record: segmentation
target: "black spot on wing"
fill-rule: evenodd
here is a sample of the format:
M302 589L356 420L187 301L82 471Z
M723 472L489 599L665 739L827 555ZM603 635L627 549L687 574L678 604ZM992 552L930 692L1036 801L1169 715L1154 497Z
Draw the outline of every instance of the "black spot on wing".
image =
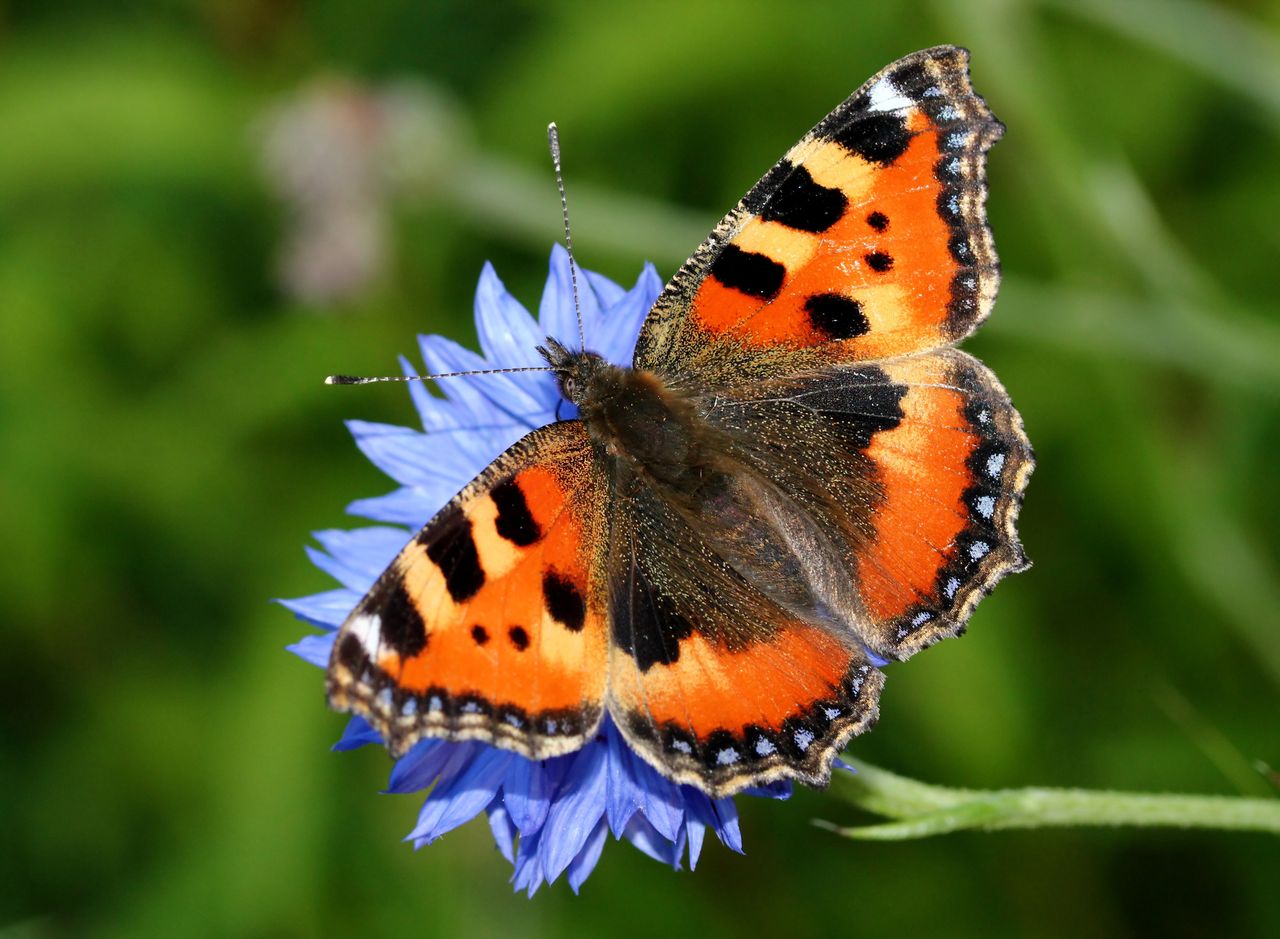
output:
M786 271L783 265L762 254L745 251L732 244L727 244L713 263L710 272L721 284L745 294L765 299L773 298L782 287Z
M483 625L477 624L472 626L470 633L475 643L481 646L485 645L489 640L489 634Z
M909 146L911 138L903 115L890 112L879 113L863 111L844 124L834 123L828 127L819 126L819 136L832 140L868 162L890 165L900 157Z
M864 366L840 372L838 379L825 377L797 385L792 393L808 407L823 415L833 426L843 431L851 446L860 450L868 448L875 434L896 428L904 418L901 402L908 390L906 386L894 384L883 370L875 366Z
M874 271L878 273L884 273L892 269L894 262L892 257L887 253L880 251L875 251L866 254L864 259L868 265Z
M368 657L360 640L357 636L349 633L342 637L335 650L334 660L356 675L360 675L368 663Z
M802 165L794 167L784 159L772 173L778 171L776 187L766 200L757 200L759 207L757 214L765 220L777 222L798 230L816 233L824 232L842 217L849 201L841 190L819 185Z
M584 626L586 607L583 594L573 582L553 571L548 571L543 578L542 586L546 607L552 618L573 632L580 632Z
M530 642L530 638L527 631L521 626L516 625L509 628L508 632L508 636L513 646L519 651L523 651L527 649Z
M397 576L381 578L362 604L363 611L379 616L380 622L380 637L383 644L391 650L403 657L413 657L426 649L428 638L424 622L418 610L406 592L403 581Z
M869 226L878 232L884 232L888 227L889 223L889 219L883 212L877 211L873 211L866 217L866 221Z
M680 641L693 635L694 626L675 609L669 597L654 590L642 570L636 567L625 582L617 585L613 596L610 620L613 625L613 638L616 645L633 656L641 672L646 672L656 664L670 664L678 661Z
M435 523L423 531L418 540L425 548L428 556L441 570L445 578L447 590L456 604L473 597L485 583L485 575L479 559L470 521L456 506L442 514Z
M905 96L913 100L920 100L926 88L933 84L933 80L921 62L912 62L895 69L888 78L892 84Z
M495 486L489 494L497 508L496 529L501 537L521 547L532 545L542 537L542 531L529 509L524 493L512 477Z
M858 301L840 294L828 293L809 296L805 301L804 308L814 329L830 339L849 339L864 335L870 330L870 325Z

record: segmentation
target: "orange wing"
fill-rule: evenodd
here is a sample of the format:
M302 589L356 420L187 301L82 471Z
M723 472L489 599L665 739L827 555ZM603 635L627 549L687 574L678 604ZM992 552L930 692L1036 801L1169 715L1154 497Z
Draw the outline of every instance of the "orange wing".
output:
M883 676L854 634L823 629L791 616L723 561L688 521L643 485L628 487L623 476L612 503L609 616L611 639L608 711L632 748L664 775L718 797L775 780L796 779L812 785L825 785L835 756L849 738L874 723Z
M857 556L859 588L869 620L864 641L879 653L899 659L961 630L973 609L1001 577L1029 566L1016 534L1016 519L1034 461L1020 418L995 376L976 359L956 349L879 364L889 380L905 390L900 402L902 418L897 425L875 434L865 452L874 468L880 499L870 516L871 537Z
M880 72L801 140L732 210L665 289L641 332L634 364L668 375L723 373L722 362L780 350L821 349L838 360L874 360L933 348L962 339L989 313L998 287L998 264L985 216L985 152L1004 130L969 84L967 51L953 47L937 47L908 56Z
M592 580L603 539L604 488L582 423L568 420L533 431L501 456L432 519L383 574L340 629L329 666L328 691L331 705L366 717L397 756L422 737L481 740L536 758L572 751L593 733L602 716L607 667L607 638L600 592Z
M808 499L845 547L847 567L857 587L858 605L848 624L865 647L883 658L899 659L960 630L974 607L1000 577L1027 566L1014 525L1034 460L1020 418L995 376L977 360L960 350L946 349L874 363L831 366L824 370L764 381L714 395L714 406L705 406L716 424L746 448L745 455L791 496Z

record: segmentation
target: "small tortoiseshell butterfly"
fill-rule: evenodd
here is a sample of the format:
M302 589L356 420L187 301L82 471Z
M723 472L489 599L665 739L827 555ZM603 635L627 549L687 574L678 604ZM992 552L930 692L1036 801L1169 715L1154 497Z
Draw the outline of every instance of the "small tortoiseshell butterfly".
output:
M498 458L434 517L392 563L340 628L326 681L331 706L365 716L398 755L423 737L482 741L538 759L576 750L594 735L607 712L635 751L667 777L718 797L780 778L824 785L836 752L877 718L883 666L960 631L977 603L1003 575L1027 567L1014 524L1033 459L1018 413L989 369L951 345L969 335L991 310L1000 274L985 214L985 152L1004 130L969 84L967 51L946 45L912 54L880 72L794 146L720 223L662 291L641 329L630 369L549 339L540 351L581 416L534 430Z

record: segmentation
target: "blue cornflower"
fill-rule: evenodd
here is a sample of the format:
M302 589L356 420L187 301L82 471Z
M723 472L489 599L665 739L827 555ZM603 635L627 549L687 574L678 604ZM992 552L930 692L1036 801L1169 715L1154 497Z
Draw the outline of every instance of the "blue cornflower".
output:
M395 763L387 791L405 794L433 787L407 840L420 848L485 811L498 849L514 865L513 886L530 894L565 873L575 893L597 864L608 834L625 839L650 856L679 870L685 856L694 868L708 827L730 849L741 852L741 838L733 799L715 799L664 778L634 753L606 716L597 738L573 754L537 761L478 742L421 741ZM574 406L562 400L551 372L525 372L455 378L439 383L445 397L432 396L420 383L409 384L424 430L359 421L348 424L362 452L401 486L389 495L352 502L348 511L386 525L315 533L321 549L307 548L312 561L341 584L341 588L283 603L299 617L327 631L301 640L289 649L310 663L326 668L338 627L415 531L504 450L529 431L557 419L574 416ZM576 347L578 339L567 252L554 248L537 321L507 291L489 264L482 271L475 301L475 318L482 356L439 336L419 337L427 369L440 372L539 364L534 348L549 336ZM639 328L663 285L652 266L646 266L630 291L591 271L580 272L581 306L588 346L612 362L629 366ZM345 750L382 740L363 718L353 717L334 749ZM748 791L753 795L786 799L791 787L785 783ZM402 358L405 374L416 371Z

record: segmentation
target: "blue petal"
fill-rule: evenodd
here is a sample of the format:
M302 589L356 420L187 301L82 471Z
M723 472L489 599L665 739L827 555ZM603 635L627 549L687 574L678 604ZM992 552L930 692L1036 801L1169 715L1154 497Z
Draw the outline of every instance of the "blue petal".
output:
M510 294L490 263L485 261L475 295L474 310L477 333L482 351L491 366L514 366L538 363L522 361L522 357L529 355L544 338L533 319L523 305Z
M713 800L701 793L684 786L686 794L686 805L691 815L711 828L723 844L736 853L743 853L741 834L735 805L732 798Z
M325 530L314 532L313 536L331 557L341 560L343 567L375 580L398 554L410 537L410 533L402 528L377 526L350 530Z
M475 318L479 342L490 367L520 367L546 365L535 350L544 338L531 316L506 290L491 266L486 262L477 290L475 302ZM510 408L516 408L521 412L541 415L538 424L544 423L554 409L559 394L553 377L548 373L510 373L503 375L488 376L494 392L489 397L508 397Z
M606 310L625 296L626 291L622 287L606 277L595 272L583 269L583 271L590 288L595 294L600 306Z
M356 591L345 587L294 599L284 599L276 601L298 616L319 626L336 629L360 600L362 595Z
M370 589L376 577L365 572L363 564L358 568L349 567L339 559L311 546L305 546L304 550L314 565L338 581L345 587L362 595Z
M453 772L460 772L475 754L480 745L470 743L454 744L438 739L427 739L418 742L394 764L385 793L405 793L417 791L429 787L446 768Z
M411 486L439 481L442 477L452 479L460 475L451 465L449 450L443 447L436 434L428 434L407 428L365 421L349 420L346 424L362 453L380 470L402 485Z
M499 851L509 863L514 863L515 857L515 842L517 831L499 796L490 804L487 811L490 828Z
M286 647L287 651L291 652L309 663L322 668L327 668L336 634L331 632L327 634L318 636L305 636L297 642Z
M706 825L694 818L690 817L686 819L685 831L687 836L688 848L689 870L694 870L700 855L705 835Z
M659 774L640 757L632 751L629 756L635 781L643 797L642 811L645 817L667 841L674 842L678 839L685 817L685 806L680 787Z
M881 668L891 663L891 660L881 657L871 650L864 647L864 651L872 665L878 668Z
M455 486L452 482L442 481L431 486L405 487L383 496L356 500L346 507L347 513L377 521L402 525L415 530L420 528L465 485L467 481Z
M518 756L512 763L503 787L504 802L514 823L521 833L526 835L540 830L545 822L549 811L551 797L557 787L548 766L567 762L561 759L545 762L537 762Z
M368 744L382 743L382 737L365 719L359 716L352 716L349 721L340 739L330 748L335 751L345 751L359 748Z
M579 348L580 341L573 295L569 257L564 247L558 244L552 248L550 263L550 274L542 296L539 311L539 322L546 335L557 339L571 349ZM582 288L586 282L579 267L579 296L584 324L597 322L601 316L599 302L594 291ZM590 346L594 340L589 332L585 337Z
M506 414L497 414L489 425L463 428L443 428L426 433L369 422L349 421L348 426L360 448L378 468L404 486L432 485L443 482L457 490L474 476L473 466L482 459L490 458L497 440L511 433L522 434L528 429L522 424L517 424Z
M622 366L630 366L638 333L662 286L652 265L646 265L635 287L609 308L592 338L592 347L609 361Z
M606 748L598 743L589 743L574 755L572 765L552 805L541 835L541 851L544 871L548 882L554 881L582 849L597 823L605 814L607 779L605 770Z
M491 375L472 375L439 380L435 383L453 408L459 425L470 426L489 423L494 417L503 413L484 392L484 385ZM433 373L480 370L488 369L491 364L477 354L453 341L437 335L419 336L419 343L427 368Z
M683 852L683 831L676 840L669 840L663 835L642 815L637 814L631 821L624 833L624 837L644 854L675 869L680 869L680 859Z
M606 809L609 826L615 837L620 838L635 812L645 807L645 794L638 784L632 768L632 755L628 746L616 729L610 724L606 732L608 748L608 792Z
M455 426L454 419L447 402L431 394L427 381L411 381L406 383L412 400L419 413L424 431L443 426ZM398 358L402 374L406 376L417 375L421 373L404 355Z
M581 886L594 869L602 853L606 838L607 827L605 822L602 818L596 825L583 848L570 864L568 868L568 882L574 893L578 894Z
M495 800L513 754L490 747L483 747L461 774L448 772L448 766L441 774L441 780L426 800L417 825L406 838L420 848L476 816Z
M784 780L749 788L742 791L742 795L785 801L791 797L793 791L792 784L788 781Z
M542 856L540 849L541 831L530 834L522 834L518 843L517 852L512 879L513 888L518 891L525 890L531 898L541 884L546 882L543 871Z

